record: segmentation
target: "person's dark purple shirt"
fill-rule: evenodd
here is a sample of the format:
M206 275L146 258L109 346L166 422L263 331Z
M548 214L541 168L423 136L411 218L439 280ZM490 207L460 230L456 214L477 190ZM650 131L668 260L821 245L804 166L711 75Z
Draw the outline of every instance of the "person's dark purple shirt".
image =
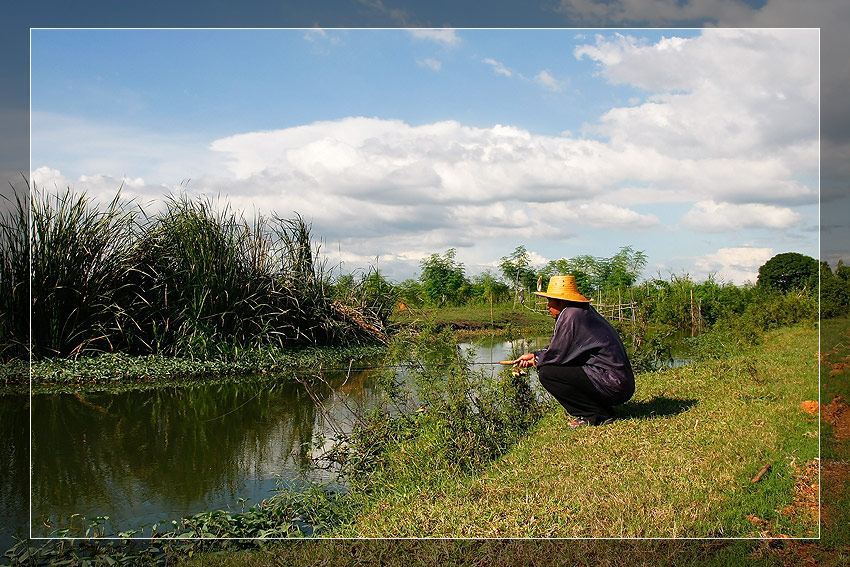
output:
M631 398L635 389L634 375L623 343L619 335L609 322L590 305L569 305L563 309L557 318L552 340L547 347L534 353L536 366L553 365L572 365L581 366L595 387L615 404L624 402Z

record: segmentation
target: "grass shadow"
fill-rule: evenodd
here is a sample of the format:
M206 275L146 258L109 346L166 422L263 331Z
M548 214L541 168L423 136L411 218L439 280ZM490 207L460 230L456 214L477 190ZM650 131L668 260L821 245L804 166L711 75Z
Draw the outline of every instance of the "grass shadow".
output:
M630 401L616 408L618 419L632 418L643 419L653 417L670 416L682 413L688 410L696 404L698 400L694 399L687 399L671 398L663 395L653 397L653 398L647 401Z

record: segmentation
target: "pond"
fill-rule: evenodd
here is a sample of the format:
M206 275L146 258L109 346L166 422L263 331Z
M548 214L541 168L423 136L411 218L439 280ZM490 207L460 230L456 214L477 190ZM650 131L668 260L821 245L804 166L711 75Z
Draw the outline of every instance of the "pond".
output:
M5 444L0 473L4 506L0 520L0 547L9 548L16 528L27 522L31 496L32 536L47 537L57 528L83 527L83 519L108 516L108 531L115 533L216 509L240 510L271 496L280 478L291 483L306 480L334 483L334 473L309 468L313 440L320 434L332 438L336 427L344 429L353 422L355 413L374 406L380 401L374 369L348 373L341 371L325 373L310 393L290 376L259 377L221 383L126 391L119 393L42 394L32 396L32 487L27 476L27 427L30 399L27 395L0 396ZM527 341L488 340L460 346L473 349L474 362L494 373L501 369L497 362L546 345L548 337Z

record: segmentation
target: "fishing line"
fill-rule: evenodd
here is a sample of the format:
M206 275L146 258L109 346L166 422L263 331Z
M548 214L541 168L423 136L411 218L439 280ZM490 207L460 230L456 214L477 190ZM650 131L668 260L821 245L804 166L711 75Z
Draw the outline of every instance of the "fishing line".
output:
M414 367L446 367L452 363L425 363L421 364L411 363L409 364L377 365L367 365L354 367L350 365L347 367L324 367L320 366L313 369L294 369L286 371L281 371L280 373L287 372L295 374L302 374L328 372L347 372L347 373L381 369L402 369ZM496 365L509 366L513 364L513 361L501 361L497 362L470 362L465 364L472 365Z
M268 390L260 389L257 394L239 406L221 415L205 420L200 421L200 423L205 423L219 419L220 419L237 411L260 396L263 392L271 392L277 384L273 384Z
M298 369L287 371L287 373L298 374L344 371L348 372L344 384L347 383L352 371L359 372L370 370L389 368L409 368L415 364L379 365L354 367L350 364L347 368L324 368L320 367L312 370L306 369ZM206 423L223 418L237 411L253 401L265 392L271 392L277 384L275 383L268 389L260 389L258 393L237 407L221 415L208 419L200 421L199 423ZM497 362L474 362L466 363L469 365L501 365L505 366L512 365L514 361L501 361ZM417 365L419 366L434 367L442 367L447 365L444 363L429 363ZM308 394L312 395L308 389Z

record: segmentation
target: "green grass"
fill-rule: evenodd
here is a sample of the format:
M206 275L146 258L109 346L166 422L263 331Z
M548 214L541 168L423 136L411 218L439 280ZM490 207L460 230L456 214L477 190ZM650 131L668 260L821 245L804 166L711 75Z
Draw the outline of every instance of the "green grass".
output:
M543 309L542 304L535 307L531 302L527 302L527 307L520 305L514 307L512 303L495 304L492 309L487 305L451 306L447 307L397 310L392 318L392 322L398 324L432 324L439 327L451 327L460 341L486 335L493 335L512 337L551 333L553 325L552 317Z
M662 502L659 519L641 512L640 506L620 511L621 520L612 521L610 505L594 523L609 522L607 527L636 525L630 514L642 514L648 528L670 527L671 518L691 519L693 529L755 530L745 514L762 514L772 528L793 536L812 528L810 523L797 524L779 512L792 498L793 459L798 464L816 453L816 443L808 434L817 424L799 411L799 402L816 396L817 335L810 329L799 327L772 332L751 359L738 359L641 375L637 397L623 408L624 419L609 428L566 432L560 411L553 411L512 451L480 474L450 478L434 471L418 472L420 479L442 479L437 485L421 485L408 499L423 507L422 516L434 516L437 509L447 518L436 518L429 529L467 518L466 528L481 531L492 523L502 527L520 517L517 511L528 511L525 498L553 517L552 500L540 488L567 481L574 475L592 476L585 457L596 454L596 465L607 460L609 469L624 470L633 476L618 483L590 481L598 499L628 492L633 502L656 503L662 494L691 506L678 512ZM824 485L824 499L834 502L841 515L824 527L821 541L745 540L514 540L494 539L472 540L325 539L291 542L200 542L172 556L169 564L207 567L407 564L412 566L463 565L593 565L598 566L677 565L721 566L846 565L850 556L846 534L849 490L839 492ZM829 353L835 345L844 345L826 358L834 364L850 357L850 318L825 323L822 350ZM354 528L363 529L382 504L382 513L410 526L401 516L417 510L392 506L403 498L383 495ZM822 377L824 392L847 387L847 372ZM581 511L582 498L559 491L570 498L558 504L562 512ZM758 484L749 480L767 460L775 466ZM848 447L824 437L824 447L846 456ZM653 462L669 466L639 470ZM745 410L729 412L730 402ZM617 448L615 461L605 449ZM440 502L441 495L453 498L452 502ZM488 510L479 503L487 498ZM637 477L639 485L628 485Z
M791 500L798 468L817 456L816 423L800 410L800 402L817 397L817 333L810 328L799 327L773 332L764 345L749 356L640 375L636 397L620 409L622 418L610 427L569 431L562 409L554 408L518 446L478 475L458 476L455 471L417 466L421 446L400 447L410 455L391 464L400 469L386 475L394 480L352 524L340 530L339 536L385 537L758 537L760 529L747 518L748 514L767 521L769 532L807 538L818 532L816 526L778 513ZM755 485L750 479L768 462L772 470Z
M834 428L828 423L822 423L822 488L824 496L824 509L826 521L824 526L823 541L826 545L839 549L844 549L845 557L850 564L850 548L846 545L850 538L850 443L846 437L840 439L836 438ZM843 401L844 404L850 404L850 316L823 321L821 328L821 348L822 356L821 379L821 403L825 406ZM841 432L847 436L845 421L845 430Z

